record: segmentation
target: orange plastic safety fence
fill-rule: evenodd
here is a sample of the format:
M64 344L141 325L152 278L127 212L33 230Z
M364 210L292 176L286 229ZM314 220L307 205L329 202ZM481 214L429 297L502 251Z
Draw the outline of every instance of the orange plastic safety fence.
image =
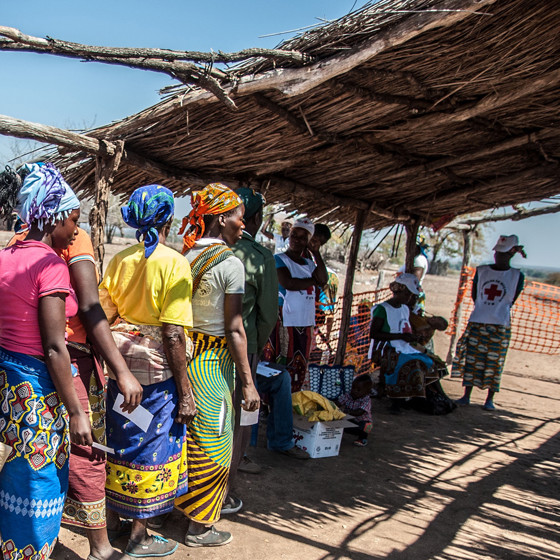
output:
M560 354L560 287L537 282L527 282L522 292L512 308L512 335L509 348L545 354ZM468 319L474 306L471 295L473 281L475 269L471 267L462 269L455 308L447 331L448 335L455 334L457 327L454 319L459 305L463 302L461 321L458 330L461 334L465 330Z
M378 290L354 294L353 299L351 317L344 361L344 365L354 365L357 373L365 373L372 370L371 362L367 358L370 340L369 334L371 315L371 309L375 304L385 301L391 297L391 292L388 287ZM311 351L310 362L333 365L339 339L343 301L343 296L337 302L334 316L326 316L324 322L316 327L314 343Z

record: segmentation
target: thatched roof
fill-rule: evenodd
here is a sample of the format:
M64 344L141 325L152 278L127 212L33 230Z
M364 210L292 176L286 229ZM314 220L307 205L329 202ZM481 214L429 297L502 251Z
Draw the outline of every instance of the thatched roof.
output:
M365 227L379 227L416 215L426 224L441 217L541 199L560 193L559 167L560 149L560 2L554 0L384 0L283 43L279 48L300 51L309 56L307 63L251 59L229 70L222 84L239 109L233 112L204 89L172 87L163 101L135 115L87 133L98 138L125 141L125 149L162 164L168 173L142 169L123 160L113 190L124 195L143 183L161 182L181 195L208 182L221 181L232 186L246 183L266 193L268 203L285 203L287 210L297 209L317 218L329 211L327 219L353 224L357 207L370 209ZM57 158L71 184L92 195L96 159L81 153L68 153Z

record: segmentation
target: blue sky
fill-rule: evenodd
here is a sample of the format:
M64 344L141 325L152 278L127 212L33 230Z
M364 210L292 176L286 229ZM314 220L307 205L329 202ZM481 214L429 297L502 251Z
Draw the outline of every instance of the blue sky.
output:
M93 2L82 0L1 0L0 5L0 25L15 27L24 33L40 37L48 36L81 43L108 46L133 46L208 51L212 50L233 51L251 47L273 47L292 34L265 37L260 36L296 29L337 18L364 4L364 0L329 0L237 1L161 0L157 3L146 0L97 0ZM90 128L123 118L159 101L158 89L173 83L167 76L144 71L46 55L0 52L2 83L0 90L0 114L64 128ZM550 215L515 223L499 221L495 226L495 235L517 233L527 249L528 259L523 264L560 267L560 215ZM15 139L0 136L0 163L6 163L22 145L15 146Z

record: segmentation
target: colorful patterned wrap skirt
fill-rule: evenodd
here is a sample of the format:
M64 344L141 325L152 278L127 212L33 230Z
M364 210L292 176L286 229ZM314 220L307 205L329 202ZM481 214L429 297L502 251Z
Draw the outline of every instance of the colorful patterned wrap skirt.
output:
M314 332L314 327L284 327L279 319L267 342L262 354L262 359L284 365L290 374L291 380L291 393L309 389L309 377L308 366Z
M409 354L397 352L389 343L380 342L374 347L372 357L374 363L380 367L380 379L387 396L392 398L426 397L426 386L440 379L446 372L445 368L441 369L437 361L425 353L413 353Z
M498 392L500 388L501 377L511 337L511 328L504 326L469 322L463 335L458 342L455 356L452 367L452 377L463 377L463 386L475 386L481 389L488 389L494 392Z
M70 455L69 486L63 513L63 523L81 527L87 529L100 529L106 526L105 484L106 480L106 460L105 453L88 446L71 444ZM104 394L105 380L101 366L88 345L69 342L68 347L72 363L77 369L78 373L73 379L76 392L84 411L90 420L94 441L105 445L105 399Z
M188 480L189 489L187 494L175 500L175 507L181 510L188 518L201 523L212 524L219 519L228 479L232 449L233 417L232 396L235 380L235 366L227 347L225 339L193 332L194 356L188 368L189 379L192 387L198 412L194 419L187 428L187 455L189 459Z
M0 348L0 441L12 448L0 473L0 532L2 536L1 548L4 560L45 560L49 557L59 532L68 482L68 458L70 444L66 411L57 393L46 366L42 361L29 356Z
M148 518L169 512L173 509L174 499L187 491L187 459L185 445L185 425L175 422L178 404L178 394L174 377L158 383L143 386L142 406L154 415L146 432L124 416L113 410L114 403L120 393L116 381L109 378L107 388L107 413L106 417L107 445L116 452L107 456L107 467L106 494L107 506L122 516L137 519Z

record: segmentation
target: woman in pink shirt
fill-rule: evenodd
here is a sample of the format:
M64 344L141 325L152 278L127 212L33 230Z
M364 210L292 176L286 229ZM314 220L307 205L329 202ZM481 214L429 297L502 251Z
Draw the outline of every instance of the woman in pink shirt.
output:
M48 560L58 534L68 482L68 459L70 442L82 445L92 445L90 424L77 396L72 379L70 360L65 341L66 319L77 312L77 303L71 287L68 268L54 250L66 248L74 239L80 213L78 199L53 165L26 165L27 174L22 183L18 175L7 168L0 176L0 212L10 214L15 203L17 213L30 228L27 238L0 252L0 441L8 446L9 453L0 474L0 519L1 549L5 559L32 558L36 560Z

